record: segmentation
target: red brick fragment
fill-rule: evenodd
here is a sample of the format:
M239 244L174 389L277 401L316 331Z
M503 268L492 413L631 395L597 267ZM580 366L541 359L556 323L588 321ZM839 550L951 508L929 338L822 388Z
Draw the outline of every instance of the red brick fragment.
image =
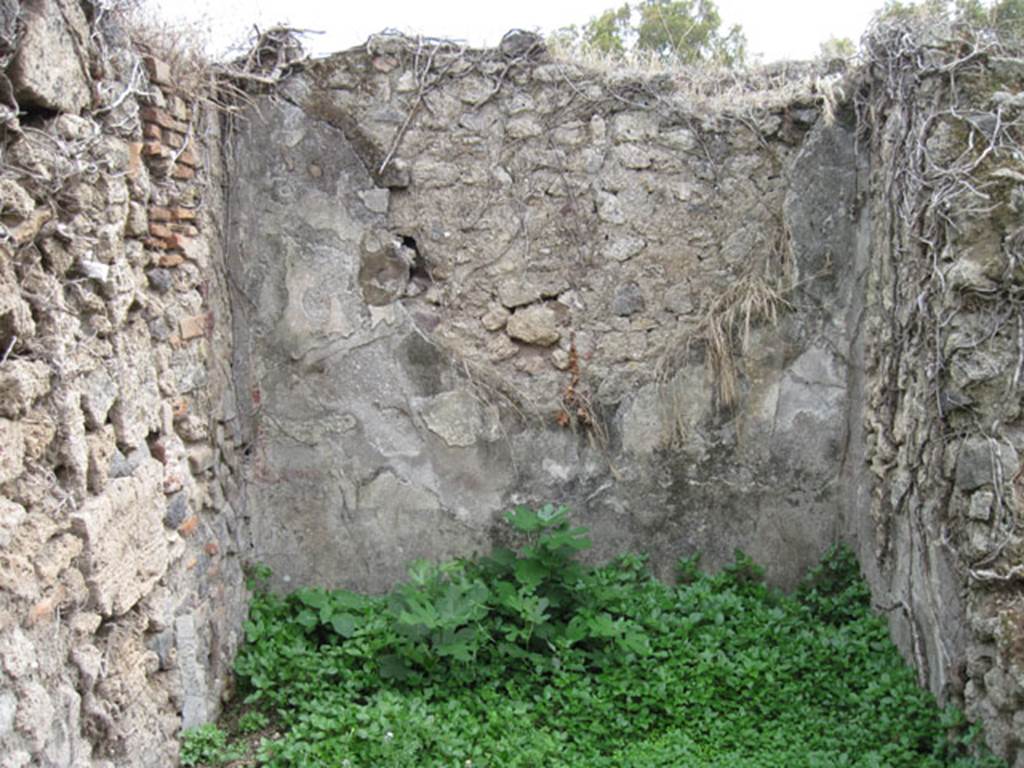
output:
M151 123L170 130L183 134L188 133L188 124L175 119L165 110L150 106L141 107L139 112L141 120L145 123Z
M169 156L169 151L162 143L154 141L148 141L143 145L142 154L147 157L154 158L159 158Z
M26 620L26 625L30 627L41 621L52 617L57 603L57 595L51 595L35 603L29 611Z
M178 157L178 162L182 163L190 167L197 167L199 164L199 158L191 144L182 151Z
M203 336L206 332L208 319L206 314L201 314L181 319L179 324L181 338L186 341Z
M182 264L185 260L183 255L179 253L167 253L160 255L157 259L157 264L162 267L169 268L173 268Z
M180 224L177 223L171 224L171 228L174 233L190 238L194 238L199 234L199 230L195 226L187 224Z
M173 234L169 227L163 224L153 222L149 224L149 232L152 237L167 241Z
M157 125L163 128L173 128L176 122L173 117L164 110L153 106L142 106L139 111L140 118L145 123L149 123Z
M165 248L169 250L184 250L187 246L190 239L177 232L170 232L168 236L164 240Z
M199 519L197 515L193 514L187 518L177 529L182 536L188 536L195 532L199 524Z
M177 163L174 167L174 169L171 175L174 179L183 180L189 180L195 177L195 169L181 163Z
M386 73L392 71L399 65L399 61L393 57L384 55L374 57L372 61L374 68L381 72Z
M151 106L142 106L139 111L139 116L143 122L152 123L163 126L167 123L173 122L173 118L163 110L157 107Z

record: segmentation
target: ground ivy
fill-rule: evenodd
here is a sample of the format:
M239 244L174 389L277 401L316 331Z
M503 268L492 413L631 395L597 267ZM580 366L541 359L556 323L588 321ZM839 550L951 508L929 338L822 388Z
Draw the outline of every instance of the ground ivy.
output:
M517 508L506 517L520 541L479 560L414 564L408 581L383 598L306 588L283 597L260 591L253 600L236 671L245 702L237 731L250 732L265 724L265 736L250 752L252 764L274 767L421 768L425 766L528 768L788 767L995 768L1001 763L975 749L976 736L956 710L940 711L890 643L883 621L871 612L868 592L850 552L835 548L792 596L765 587L758 566L740 552L733 564L714 576L701 573L694 558L682 560L674 587L652 579L643 556L627 555L604 567L588 568L573 558L589 545L585 529L571 526L566 509L549 505L540 509ZM210 748L223 754L232 747L219 741Z

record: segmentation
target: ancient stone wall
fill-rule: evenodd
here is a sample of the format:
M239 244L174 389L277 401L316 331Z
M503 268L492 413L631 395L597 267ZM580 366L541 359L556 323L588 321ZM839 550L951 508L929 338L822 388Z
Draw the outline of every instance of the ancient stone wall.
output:
M1024 252L1024 177L1021 166L1024 66L1004 51L980 44L971 56L950 45L928 45L912 36L880 35L870 42L876 66L857 97L863 114L863 146L874 158L871 180L872 253L865 282L864 349L853 351L863 365L864 436L852 442L871 472L849 486L848 538L857 544L879 607L890 614L894 638L917 668L921 682L942 698L963 704L970 719L985 722L988 744L1017 768L1024 766L1024 569L1021 378L1024 361L1024 317L1020 298Z
M889 613L895 640L939 699L963 702L998 753L1020 763L1021 723L1018 450L1020 352L1015 274L1020 245L1016 170L1018 82L1007 59L980 74L943 49L872 53L879 60L832 88L799 72L759 86L756 99L728 89L717 102L668 77L599 74L547 58L532 38L520 36L485 54L385 37L304 68L255 112L232 144L232 225L227 256L236 287L236 369L253 398L240 410L254 452L246 482L257 558L273 565L281 583L312 582L380 590L414 557L464 553L489 546L499 512L516 502L565 501L595 534L598 558L626 550L648 551L658 574L669 577L676 558L699 550L713 568L741 547L767 566L772 581L790 585L830 542L843 538L858 549L879 609ZM995 124L993 159L963 175ZM267 143L288 148L274 161L259 154ZM1000 192L995 207L974 185Z
M730 561L737 546L765 564L774 583L791 585L837 536L846 440L846 297L857 232L856 166L852 129L820 121L806 72L775 73L756 83L713 83L719 103L668 76L603 75L550 59L535 36L511 36L498 51L480 52L386 37L303 68L239 120L231 141L228 258L235 294L235 360L252 454L246 479L256 558L271 565L280 583L319 583L377 590L403 576L408 561L488 548L501 513L517 502L564 501L593 533L599 558L631 550L648 552L659 575L671 577L677 557L700 551L711 568Z
M276 67L228 117L201 107L174 60L140 52L108 15L90 16L73 0L0 4L0 226L0 766L173 766L180 729L213 718L227 689L245 610L242 563L268 563L280 588L312 583L379 591L401 577L412 558L471 554L501 538L500 515L514 503L564 502L592 531L599 559L632 550L650 553L657 574L670 578L676 559L700 551L711 568L729 561L738 546L766 565L771 581L788 587L837 539L853 544L900 647L938 697L963 702L997 751L1024 767L1024 672L1020 482L1021 277L1020 62L991 50L972 54L876 36L869 65L841 80L804 66L700 80L674 73L599 72L553 59L534 36L513 33L493 52L382 35L330 59Z
M180 75L159 59L139 55L112 21L99 22L71 0L31 0L3 24L5 66L0 176L0 766L168 766L176 763L178 730L216 715L246 608L238 552L238 519L224 493L233 494L230 468L218 446L230 446L229 329L229 308L212 259L219 256L218 123L175 86Z

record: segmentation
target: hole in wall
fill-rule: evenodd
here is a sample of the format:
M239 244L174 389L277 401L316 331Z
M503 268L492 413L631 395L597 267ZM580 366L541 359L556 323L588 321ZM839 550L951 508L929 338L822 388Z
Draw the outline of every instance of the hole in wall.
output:
M57 117L60 113L56 110L45 107L32 104L27 105L20 104L21 110L18 115L19 123L22 127L27 127L45 130L47 123Z
M410 259L409 264L409 286L411 290L407 291L407 295L416 295L424 290L433 283L433 279L424 256L415 237L411 235L398 234L405 256Z
M414 236L400 234L399 236L402 247L406 248L413 252L414 256L413 269L417 269L417 263L419 263L422 268L422 258L417 241Z
M57 481L58 487L65 489L74 488L76 474L73 469L65 464L60 464L53 467L53 474Z
M163 462L165 458L164 450L164 446L160 441L163 433L159 430L149 431L144 441L151 457ZM130 446L119 444L119 448L126 457L134 448Z

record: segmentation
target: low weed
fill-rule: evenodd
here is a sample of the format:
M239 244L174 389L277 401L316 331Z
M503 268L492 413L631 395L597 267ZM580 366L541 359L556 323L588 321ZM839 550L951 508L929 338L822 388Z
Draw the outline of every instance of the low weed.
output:
M837 766L909 768L996 768L1000 762L976 753L975 738L957 711L941 712L890 643L883 620L873 614L852 554L836 548L792 596L765 586L759 567L743 554L717 575L702 574L694 558L680 562L680 582L673 587L653 579L642 556L627 555L602 568L584 567L573 556L590 545L584 529L571 526L565 508L547 506L537 510L520 507L507 515L520 543L477 560L414 564L408 581L381 598L305 587L285 597L262 592L254 597L236 670L249 712L238 723L276 723L273 738L264 738L247 764L273 767L420 768L427 765L466 768L679 768L819 768Z
M221 766L242 757L242 749L239 745L229 744L228 736L224 731L214 724L208 724L187 730L183 733L181 741L180 764L186 768L193 766Z

